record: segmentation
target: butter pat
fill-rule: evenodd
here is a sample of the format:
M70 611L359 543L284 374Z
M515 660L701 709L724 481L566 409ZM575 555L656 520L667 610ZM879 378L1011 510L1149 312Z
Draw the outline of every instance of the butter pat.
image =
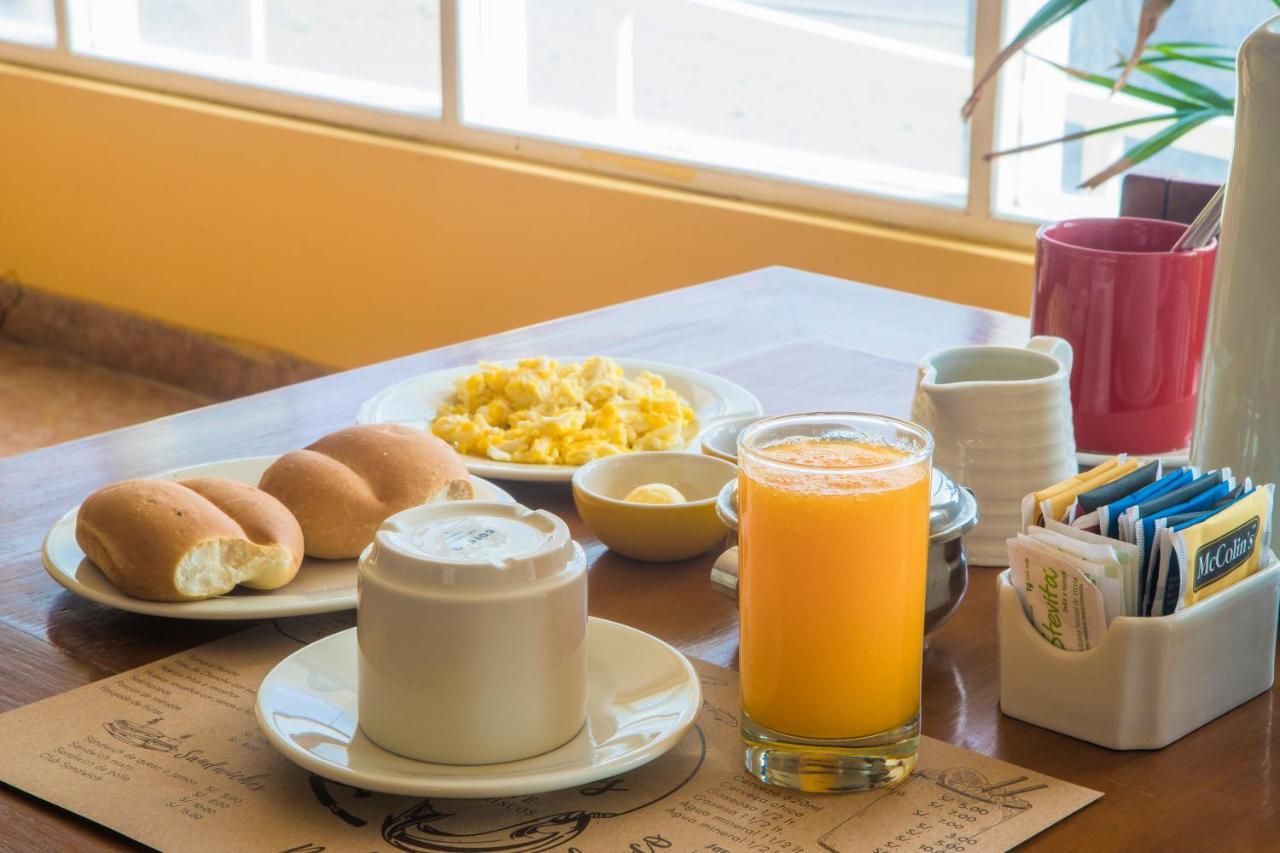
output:
M635 487L625 496L624 501L633 503L654 504L673 504L686 502L684 495L678 490L672 486L664 483L650 483Z

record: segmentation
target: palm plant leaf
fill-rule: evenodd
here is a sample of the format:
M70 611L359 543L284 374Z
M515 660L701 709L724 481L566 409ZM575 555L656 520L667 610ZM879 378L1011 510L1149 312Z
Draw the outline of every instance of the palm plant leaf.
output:
M1127 83L1116 88L1116 78L1077 69L1047 60L1043 60L1068 75L1086 82L1136 97L1141 99L1177 110L1198 110L1204 107L1205 103L1188 99Z
M1162 49L1166 48L1179 50L1196 49L1221 49L1223 45L1214 43L1190 41L1179 41L1175 42L1160 42L1147 45L1149 49ZM1279 4L1280 0L1273 0Z
M1164 13L1171 7L1173 0L1144 0L1140 13L1138 28L1135 44L1120 75L1117 77L1114 89L1118 90L1125 84L1135 68L1138 64L1146 45Z
M1168 54L1178 54L1190 57L1196 55L1194 51L1219 51L1228 49L1226 45L1200 42L1154 42L1147 45L1147 50ZM1234 53L1223 55L1234 60Z
M1140 72L1159 81L1171 89L1190 99L1208 106L1223 108L1229 108L1233 106L1233 100L1211 88L1188 78L1162 68L1148 65L1143 65L1138 68Z
M1083 189L1094 189L1111 178L1124 172L1170 146L1174 142L1192 130L1210 120L1231 113L1220 108L1207 108L1184 116L1145 140L1128 149L1121 158L1089 178L1079 186Z
M1228 55L1206 56L1166 55L1144 56L1135 67L1140 68L1144 66L1164 64L1175 62L1187 62L1225 71L1235 71L1234 57ZM1110 67L1119 68L1125 64L1123 59Z
M1170 111L1070 133L1057 138L985 154L986 160L1156 122L1168 123L1150 137L1128 148L1122 157L1082 183L1081 188L1092 189L1169 147L1181 137L1214 118L1232 116L1235 99L1167 68L1170 64L1183 62L1224 71L1235 71L1236 59L1221 45L1195 41L1174 41L1154 43L1150 41L1161 19L1175 0L1143 0L1134 47L1115 67L1121 69L1114 77L1085 71L1052 62L1048 63L1074 78L1168 108ZM1089 0L1047 0L981 74L961 111L965 118L971 117L981 93L1008 60L1039 34L1075 12ZM1131 84L1129 80L1135 71L1161 84L1161 90ZM1280 0L1271 1L1280 9Z
M1160 43L1156 44L1148 44L1145 52L1140 59L1138 65L1163 64L1174 62L1187 62L1226 71L1234 71L1237 57L1228 53L1198 53L1192 51L1207 48L1213 48L1221 50L1221 46L1198 46L1190 47L1177 43ZM1126 60L1123 54L1112 67L1119 68L1125 66Z
M964 118L969 118L975 109L982 91L1003 65L1037 35L1070 15L1089 0L1048 0L1027 22L1013 38L997 55L983 72L962 108L961 113Z
M1071 133L1059 138L991 153L987 159L1150 123L1171 122L1155 134L1127 150L1124 156L1081 184L1081 188L1092 189L1168 147L1180 137L1213 118L1232 115L1234 108L1233 100L1179 75L1156 68L1157 74L1151 75L1172 88L1178 94L1169 94L1126 83L1117 84L1116 78L1084 71L1044 60L1074 78L1171 108L1171 112L1124 121Z
M1055 138L990 152L984 155L984 159L989 161L1003 156L1025 152L1057 144L1065 143L1096 135L1113 132L1131 127L1158 122L1175 121L1194 114L1198 111L1177 111L1170 113L1165 113L1140 117L1074 132Z

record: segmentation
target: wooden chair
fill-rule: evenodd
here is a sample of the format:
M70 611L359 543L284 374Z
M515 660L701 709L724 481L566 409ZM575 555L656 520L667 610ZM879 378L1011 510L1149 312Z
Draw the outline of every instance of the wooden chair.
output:
M1182 180L1131 173L1124 176L1121 194L1120 215L1173 221L1189 224L1201 210L1218 188L1218 184Z

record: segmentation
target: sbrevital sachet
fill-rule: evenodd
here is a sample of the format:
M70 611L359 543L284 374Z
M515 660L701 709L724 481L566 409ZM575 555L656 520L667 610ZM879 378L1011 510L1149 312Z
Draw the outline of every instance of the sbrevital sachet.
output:
M1064 555L1046 554L1045 549L1023 534L1017 538L1008 540L1011 579L1021 598L1025 612L1039 633L1051 644L1068 651L1086 650L1101 643L1107 627L1102 591L1080 571L1071 565Z

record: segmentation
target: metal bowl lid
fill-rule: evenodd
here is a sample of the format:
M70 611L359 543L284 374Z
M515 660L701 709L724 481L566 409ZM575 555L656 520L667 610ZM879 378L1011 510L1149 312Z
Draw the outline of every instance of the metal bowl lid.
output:
M936 467L932 469L930 527L929 544L951 540L973 528L978 522L978 509L976 500L971 492L955 483L946 473ZM737 505L737 479L726 484L718 499L716 509L721 521L732 530L736 531L738 526Z
M955 483L944 471L935 467L932 471L930 524L930 543L950 540L959 536L971 529L978 523L978 509L976 500L971 492Z

